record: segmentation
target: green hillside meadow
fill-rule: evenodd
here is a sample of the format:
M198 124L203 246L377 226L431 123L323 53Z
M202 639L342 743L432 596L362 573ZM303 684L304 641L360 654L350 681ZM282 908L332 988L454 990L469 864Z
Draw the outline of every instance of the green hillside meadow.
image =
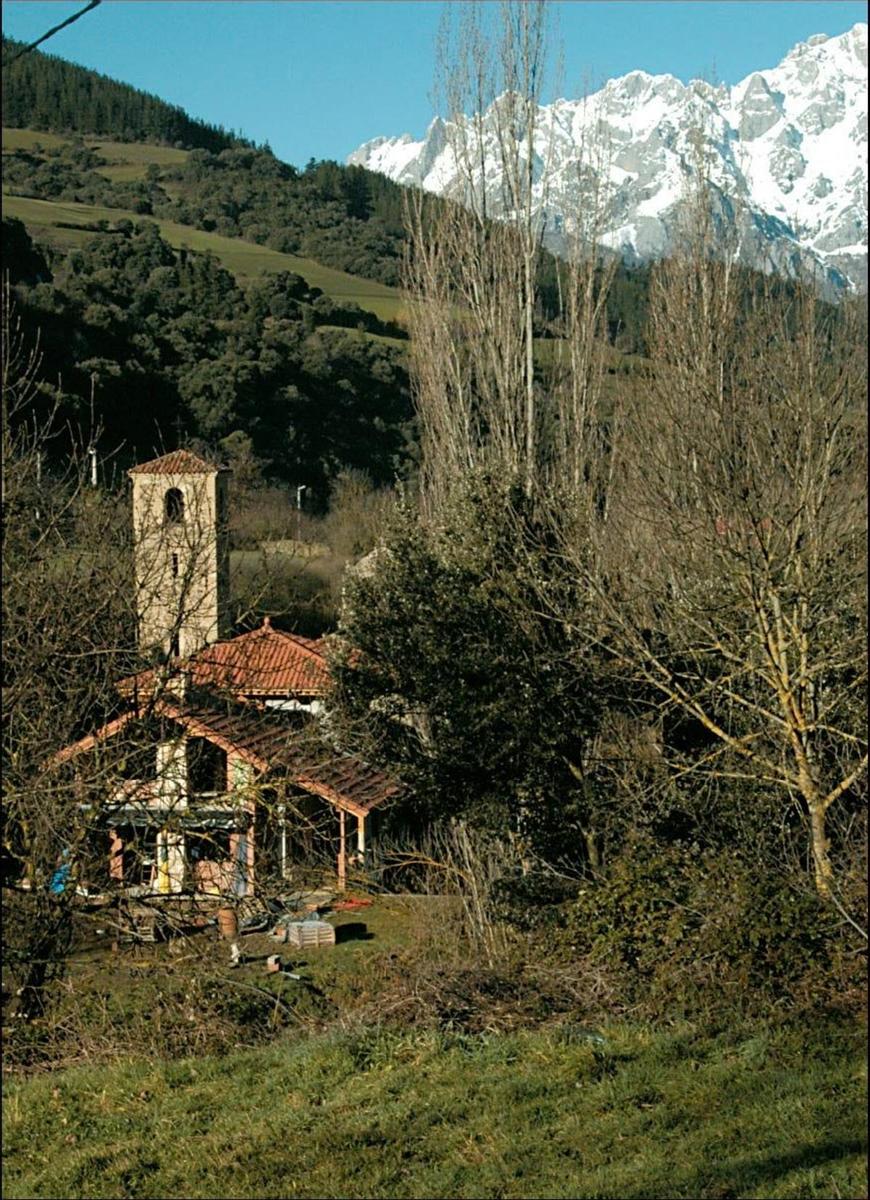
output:
M866 1058L863 1022L833 1016L699 1023L676 1018L654 1026L622 1017L588 1024L565 1013L525 1027L497 1006L442 1020L441 1026L395 1020L408 970L448 988L457 975L441 931L449 912L437 898L382 896L365 909L364 937L354 915L336 914L337 944L293 961L300 977L263 974L263 960L275 947L266 934L248 936L240 970L227 969L225 945L213 934L200 934L182 952L171 942L112 952L91 917L58 996L54 1032L65 1067L33 1072L7 1068L3 1114L4 1195L9 1198L330 1197L600 1197L717 1200L740 1197L855 1198L866 1197ZM24 1050L24 1028L11 1031L17 1049ZM212 1006L191 1024L196 1003Z
M352 301L384 320L401 319L401 299L397 290L375 281L366 280L319 264L312 260L278 252L263 246L198 230L172 222L150 217L146 219L159 226L161 234L173 247L213 253L227 270L241 279L249 279L268 273L290 271L302 276L311 286L318 287L335 301ZM91 227L100 220L114 224L122 220L139 222L144 219L133 212L102 206L38 200L3 193L3 211L5 216L19 219L26 225L36 240L60 247L79 245L96 235Z
M109 178L145 178L145 168L152 163L161 166L177 165L185 161L190 152L163 145L140 143L120 142L94 137L83 138L85 144L105 158L107 165L99 171ZM13 152L17 150L32 150L36 147L52 148L71 143L70 137L46 131L7 128L2 129L2 147L4 152Z
M866 1070L856 1046L774 1035L702 1037L688 1027L657 1034L625 1025L603 1028L599 1040L544 1033L472 1037L431 1033L389 1034L370 1029L352 1034L282 1040L265 1049L204 1058L70 1070L7 1085L3 1119L6 1197L449 1197L785 1197L866 1197L864 1101Z

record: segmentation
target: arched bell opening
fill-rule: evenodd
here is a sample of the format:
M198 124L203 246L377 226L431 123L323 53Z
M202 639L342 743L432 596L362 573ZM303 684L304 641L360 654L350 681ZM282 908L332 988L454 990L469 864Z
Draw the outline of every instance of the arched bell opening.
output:
M179 488L169 488L165 494L164 499L164 520L167 525L172 525L181 523L184 518L184 496L182 492Z

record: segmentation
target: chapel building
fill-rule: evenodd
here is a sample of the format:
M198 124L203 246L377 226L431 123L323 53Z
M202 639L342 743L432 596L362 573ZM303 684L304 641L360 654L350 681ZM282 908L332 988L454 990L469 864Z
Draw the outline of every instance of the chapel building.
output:
M324 725L324 701L330 685L323 639L308 639L273 627L267 616L259 628L230 638L228 501L229 471L180 449L131 469L139 649L152 665L118 682L119 714L91 734L62 749L55 761L75 766L99 757L102 795L91 802L95 827L103 841L109 881L135 895L248 897L267 884L288 886L302 868L319 864L341 890L346 886L349 866L371 865L378 808L399 795L399 786L384 773L334 746Z

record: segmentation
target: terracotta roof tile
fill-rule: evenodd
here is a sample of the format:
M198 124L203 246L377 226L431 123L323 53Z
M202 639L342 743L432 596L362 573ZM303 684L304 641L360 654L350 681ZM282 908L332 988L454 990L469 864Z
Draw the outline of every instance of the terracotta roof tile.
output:
M159 699L153 708L157 714L184 727L189 736L202 737L247 760L259 772L284 778L301 790L317 795L338 808L342 808L363 817L373 808L399 795L402 787L386 773L353 756L329 749L319 752L292 726L266 714L243 708L235 712ZM66 748L53 759L59 764L118 734L127 723L136 719L136 713L130 712ZM141 788L141 784L135 783L130 787Z
M149 668L129 676L123 677L114 684L118 692L126 698L136 697L142 701L152 693L157 675L157 671L153 668Z
M193 655L188 665L192 684L250 696L321 695L326 691L329 680L327 664L315 641L272 628L267 619L260 628L227 641L214 643Z
M324 639L311 639L273 629L267 617L261 627L232 639L211 644L190 657L180 668L188 672L191 682L195 687L260 698L293 696L314 697L325 694L329 681L329 670L323 654ZM117 687L122 694L129 695L136 691L145 695L152 689L156 671L150 669L119 681Z
M287 777L302 790L318 795L337 806L364 815L373 808L400 794L401 788L389 775L353 756L330 750L326 756L319 756L299 738L298 731L279 721L251 711L219 712L212 709L160 703L159 708L167 716L187 726L189 733L210 738L246 757L263 773L277 772Z
M228 468L210 463L188 451L183 449L173 451L148 462L136 466L129 470L127 474L160 474L165 475L188 474L212 474L228 470Z

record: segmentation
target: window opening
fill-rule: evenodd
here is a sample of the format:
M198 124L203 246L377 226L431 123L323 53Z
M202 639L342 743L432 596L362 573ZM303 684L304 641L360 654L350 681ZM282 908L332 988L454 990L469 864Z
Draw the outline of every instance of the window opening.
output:
M193 863L204 861L223 863L230 859L230 835L227 830L216 830L197 832L187 836L187 857Z
M184 515L184 497L182 491L177 488L170 488L166 493L164 499L164 516L166 524L176 524L182 522Z
M201 738L190 738L187 745L188 781L188 792L193 795L213 794L224 794L227 789L227 755L223 749Z

